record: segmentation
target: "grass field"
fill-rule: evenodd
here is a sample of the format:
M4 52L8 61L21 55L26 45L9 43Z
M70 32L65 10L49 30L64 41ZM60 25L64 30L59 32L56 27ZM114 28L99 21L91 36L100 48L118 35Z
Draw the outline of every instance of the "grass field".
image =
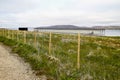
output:
M26 37L26 44L23 43L23 36L19 34L19 40L22 40L18 42L17 43L16 39L13 40L2 37L0 37L0 41L6 44L6 45L13 46L13 51L17 53L22 57L28 62L30 63L34 71L35 70L36 75L46 75L48 78L48 80L120 80L120 37L105 37L85 36L81 36L80 55L80 69L77 69L77 35L75 34L52 34L52 41L51 50L51 54L49 54L48 47L49 49L48 43L49 45L49 34L40 34L35 36L37 36L36 41L36 46L34 46L34 42L33 37L34 39L34 34L27 34Z

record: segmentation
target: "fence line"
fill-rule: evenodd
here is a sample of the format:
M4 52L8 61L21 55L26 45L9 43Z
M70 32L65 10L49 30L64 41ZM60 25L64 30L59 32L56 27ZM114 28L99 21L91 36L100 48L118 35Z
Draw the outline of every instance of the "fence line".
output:
M19 41L21 42L21 41L26 44L33 44L32 47L33 45L36 49L38 47L37 43L38 44L40 40L38 42L37 37L42 36L43 36L43 38L42 42L39 44L41 44L40 47L42 44L46 44L46 42L43 42L47 40L43 40L45 39L45 35L48 35L48 39L49 37L48 42L48 53L51 54L52 48L53 47L52 42L55 42L53 41L52 41L52 37L53 33L54 33L56 32L50 33L52 32L44 32L40 33L42 32L36 32L24 31L12 30L2 29L1 28L0 33L1 31L0 36L8 37L7 38ZM77 46L77 50L76 53L77 51L76 56L77 56L76 59L76 65L78 70L80 67L80 33L79 33L76 35L77 37L78 38L76 48ZM65 33L66 36L62 36L61 38L63 39L64 42L64 38L69 39L70 39L69 36L68 37ZM74 39L75 39L75 36L71 37ZM57 36L59 38L60 35ZM55 38L56 36L56 35L54 36ZM68 41L70 40L65 40Z

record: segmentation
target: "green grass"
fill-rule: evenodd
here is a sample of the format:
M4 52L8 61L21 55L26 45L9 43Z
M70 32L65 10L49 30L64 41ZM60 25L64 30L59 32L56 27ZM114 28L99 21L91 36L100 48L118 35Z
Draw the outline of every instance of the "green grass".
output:
M27 43L25 44L18 42L17 42L14 40L9 39L2 37L0 37L0 41L9 46L12 46L14 52L18 53L25 61L30 63L33 70L35 70L36 75L46 75L48 79L49 80L120 80L120 37L99 37L85 36L81 36L81 40L80 59L80 69L78 70L76 64L77 66L77 37L76 35L60 34L52 34L52 44L51 49L52 47L51 54L48 53L49 36L50 35L46 34L37 35L37 44L36 48L32 47L34 44L34 39L33 41L34 35L30 34L31 35L27 34ZM22 37L21 40L23 40Z

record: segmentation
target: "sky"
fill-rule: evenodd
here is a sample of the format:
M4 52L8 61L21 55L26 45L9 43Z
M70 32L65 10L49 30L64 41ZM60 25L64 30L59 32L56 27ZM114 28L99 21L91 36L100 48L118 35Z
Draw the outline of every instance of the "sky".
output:
M86 26L99 26L116 25L120 25L120 0L0 0L0 27L37 27L41 26L58 25L69 25Z

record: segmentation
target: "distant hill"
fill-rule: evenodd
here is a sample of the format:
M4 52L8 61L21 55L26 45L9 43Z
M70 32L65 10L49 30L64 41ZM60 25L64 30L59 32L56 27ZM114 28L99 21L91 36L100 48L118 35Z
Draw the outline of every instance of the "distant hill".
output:
M78 29L79 27L78 26L70 25L55 25L51 26L40 27L34 28L37 29Z
M46 29L59 30L91 30L96 29L98 28L88 27L81 26L69 25L55 25L51 26L41 27L34 28L37 29Z
M72 29L78 29L80 27L73 25L55 25L53 26L49 26L49 28L53 28L54 30L54 28L59 29L69 29L67 28Z
M46 29L59 30L92 30L105 29L120 29L120 26L98 26L88 27L82 26L68 25L52 25L54 26L50 26L38 27L34 28L37 29Z

